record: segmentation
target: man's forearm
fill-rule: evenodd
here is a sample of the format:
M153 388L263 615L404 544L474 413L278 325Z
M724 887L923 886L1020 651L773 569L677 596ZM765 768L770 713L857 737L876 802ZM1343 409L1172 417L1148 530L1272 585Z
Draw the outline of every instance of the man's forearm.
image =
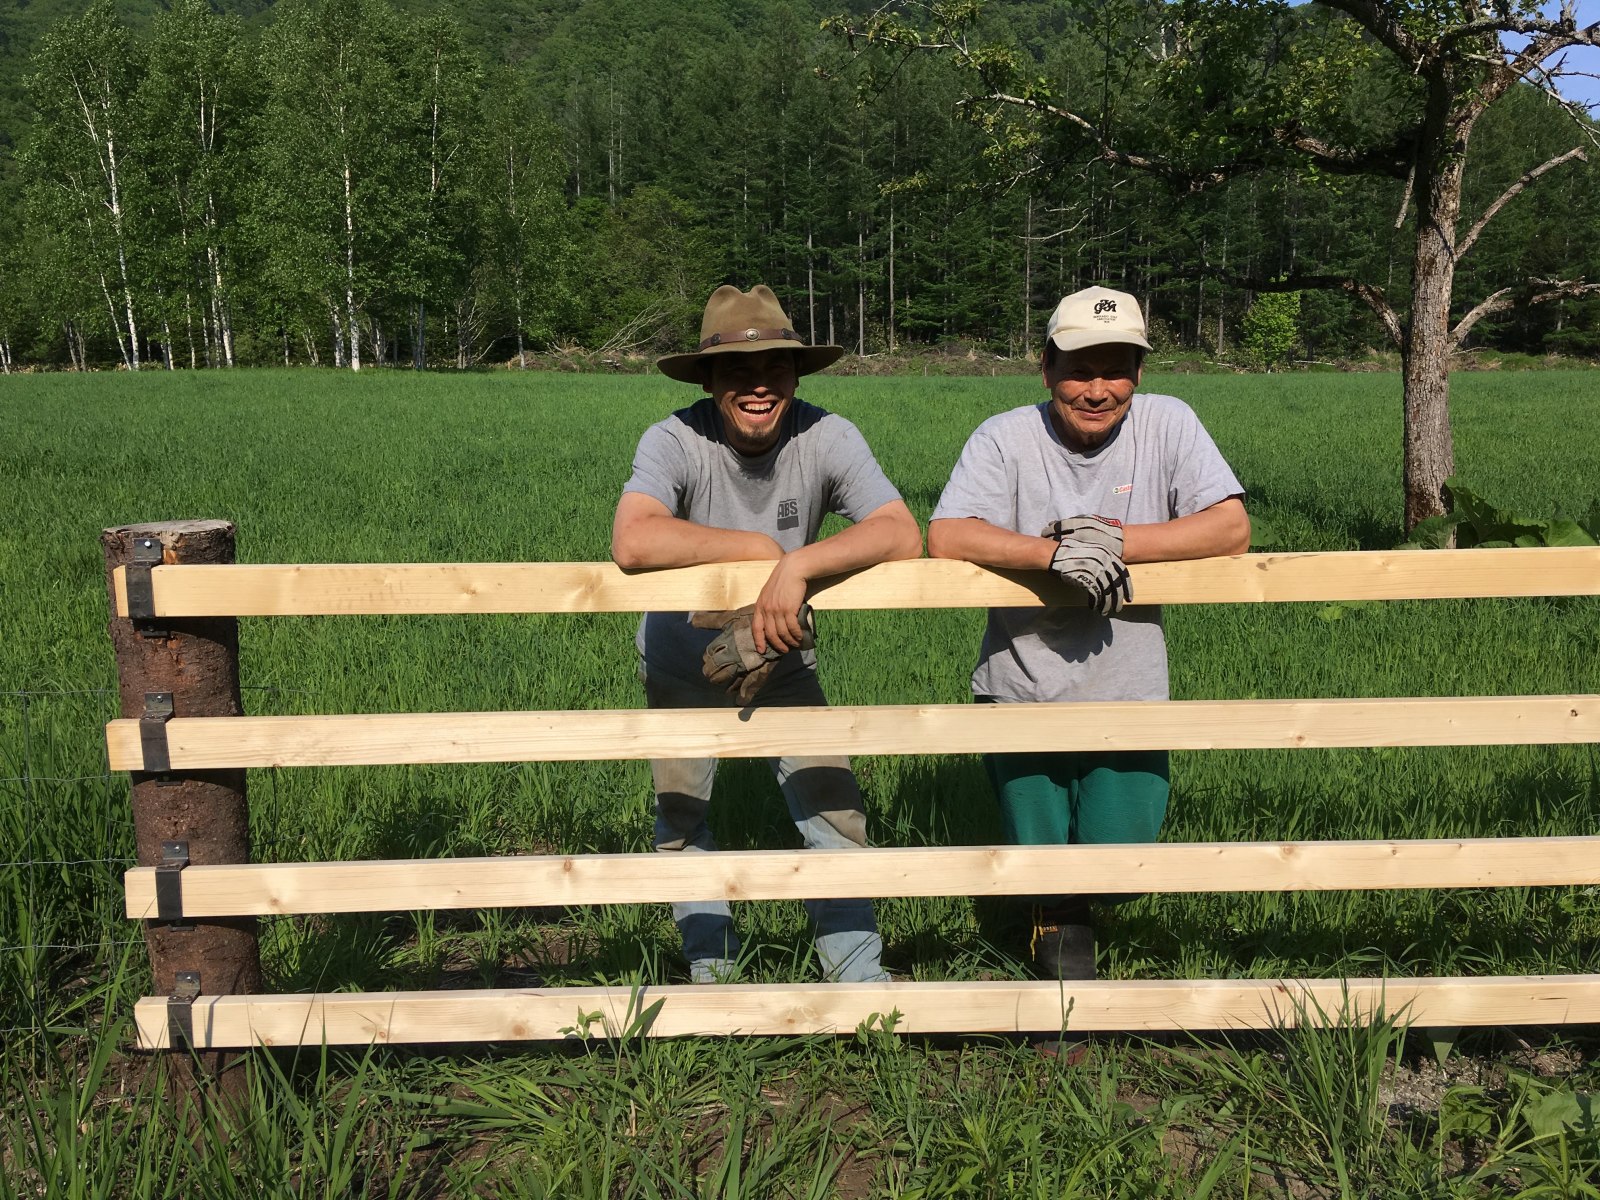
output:
M1131 525L1124 527L1124 562L1129 563L1175 561L1246 553L1249 547L1250 529L1249 519L1242 502L1237 498L1230 498L1200 512L1162 523Z
M903 516L873 514L831 536L791 552L786 556L809 580L833 575L887 561L919 557L922 550L920 531L907 509Z
M777 543L765 534L699 525L683 519L662 515L636 519L614 534L612 558L625 569L659 569L721 562L776 559L782 555Z
M929 551L931 557L965 560L983 566L1007 569L1048 570L1057 545L1053 539L1026 535L997 526L975 517L941 519L930 522L928 535Z
M1249 545L1249 520L1241 500L1233 497L1201 512L1166 522L1124 526L1124 563L1172 561L1246 553ZM931 557L961 559L985 566L1006 569L1048 569L1056 546L1053 540L1009 531L976 518L953 518L930 522L928 539Z

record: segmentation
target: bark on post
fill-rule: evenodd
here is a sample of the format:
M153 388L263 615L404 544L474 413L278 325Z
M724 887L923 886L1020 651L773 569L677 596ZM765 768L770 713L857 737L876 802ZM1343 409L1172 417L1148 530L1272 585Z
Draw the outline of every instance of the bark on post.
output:
M144 713L146 692L171 692L174 716L242 716L238 654L238 626L236 618L157 619L141 622L115 616L114 602L108 626L117 662L121 716L136 719ZM132 803L139 865L160 866L164 840L186 841L191 865L250 862L250 836L244 769L132 773ZM171 993L179 971L197 971L203 994L260 992L261 974L255 917L193 920L187 929L153 920L144 924L156 993ZM115 569L131 562L136 542L153 537L161 542L163 563L218 564L235 560L235 526L225 521L180 521L105 529L102 536L109 598ZM192 1089L222 1074L223 1054L202 1054L198 1079L190 1057L173 1055L177 1078ZM223 1076L224 1092L233 1095L244 1080L239 1071Z

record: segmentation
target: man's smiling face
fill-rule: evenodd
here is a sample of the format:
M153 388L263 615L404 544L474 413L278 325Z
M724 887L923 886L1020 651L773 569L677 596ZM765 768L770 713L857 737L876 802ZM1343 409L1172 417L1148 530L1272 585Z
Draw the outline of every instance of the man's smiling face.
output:
M734 352L708 356L704 361L704 386L715 402L722 417L725 435L730 446L743 455L758 455L772 448L778 440L783 420L797 387L797 375L794 351L779 348L747 353Z
M1101 344L1070 351L1053 348L1044 366L1044 382L1051 395L1051 416L1057 432L1068 445L1078 449L1093 449L1104 441L1127 414L1143 369L1138 348L1124 344Z

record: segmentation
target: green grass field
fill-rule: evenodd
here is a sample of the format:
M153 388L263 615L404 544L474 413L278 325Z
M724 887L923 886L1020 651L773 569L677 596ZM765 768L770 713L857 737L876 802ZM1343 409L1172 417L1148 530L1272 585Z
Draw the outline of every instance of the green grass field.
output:
M1474 1035L1444 1069L1396 1026L1178 1047L1107 1038L1074 1070L1002 1040L905 1041L867 1030L855 1038L603 1045L252 1059L253 1113L186 1136L149 1060L125 1054L132 998L147 989L137 930L121 917L120 873L133 847L124 779L105 776L101 723L114 713L99 528L192 516L236 521L242 562L579 560L605 557L611 513L640 431L693 394L658 377L303 372L28 377L0 383L0 845L0 1195L80 1195L1055 1196L1600 1194L1594 1046L1573 1029L1526 1047L1492 1033ZM1102 970L1117 977L1600 972L1600 904L1591 888L1476 892L1147 896L1106 923ZM1167 612L1175 698L1600 692L1600 600L1184 607ZM1593 833L1600 804L1595 748L1525 748L1186 753L1175 755L1168 841ZM631 615L246 620L241 643L247 709L259 713L637 707ZM257 771L249 779L258 858L306 860L649 848L651 796L642 762ZM1251 493L1249 507L1275 549L1386 548L1399 542L1399 381L1390 375L1147 378L1193 403ZM576 913L401 914L267 922L263 956L278 991L681 979L675 932L660 906ZM1529 514L1584 510L1599 495L1600 374L1457 375L1454 402L1458 473L1482 495ZM1027 379L820 378L802 394L853 419L924 521L966 436L983 417L1042 394ZM823 685L838 703L961 702L981 613L831 613L823 628ZM975 759L925 756L857 761L878 844L959 844L998 840L998 817ZM965 900L907 899L879 905L890 969L920 979L1024 976L1006 914ZM713 825L728 848L792 846L796 835L763 765L729 761L719 777ZM801 905L763 903L740 913L757 981L814 977Z

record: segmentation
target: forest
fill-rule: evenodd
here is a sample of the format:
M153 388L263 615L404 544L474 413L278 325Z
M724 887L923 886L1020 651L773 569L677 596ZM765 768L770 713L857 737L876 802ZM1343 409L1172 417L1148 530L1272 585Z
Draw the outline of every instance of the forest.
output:
M974 102L971 74L945 53L882 55L859 39L841 0L669 0L643 7L614 0L481 0L454 6L350 0L74 4L35 0L0 19L0 368L177 368L273 365L468 367L573 351L617 360L679 346L693 335L705 295L720 282L772 284L804 336L872 355L932 346L1018 357L1032 353L1054 300L1081 285L1109 282L1146 297L1158 350L1252 361L1355 358L1387 344L1382 321L1350 290L1261 290L1298 276L1360 278L1403 304L1417 242L1409 182L1386 173L1337 173L1265 154L1255 168L1201 189L1129 165L1036 111ZM1525 280L1600 280L1600 178L1593 121L1523 82L1487 111L1473 132L1461 197L1468 220L1513 193L1456 269L1452 319ZM994 0L974 11L973 43L1005 45L1032 78L1131 143L1193 141L1237 101L1235 81L1197 76L1190 105L1172 105L1180 30L1160 0ZM1413 80L1362 52L1363 33L1349 18L1313 5L1270 12L1270 44L1337 102L1330 139L1401 126L1420 102ZM1464 344L1532 354L1600 354L1600 293L1577 289L1543 304L1498 308L1473 321Z

